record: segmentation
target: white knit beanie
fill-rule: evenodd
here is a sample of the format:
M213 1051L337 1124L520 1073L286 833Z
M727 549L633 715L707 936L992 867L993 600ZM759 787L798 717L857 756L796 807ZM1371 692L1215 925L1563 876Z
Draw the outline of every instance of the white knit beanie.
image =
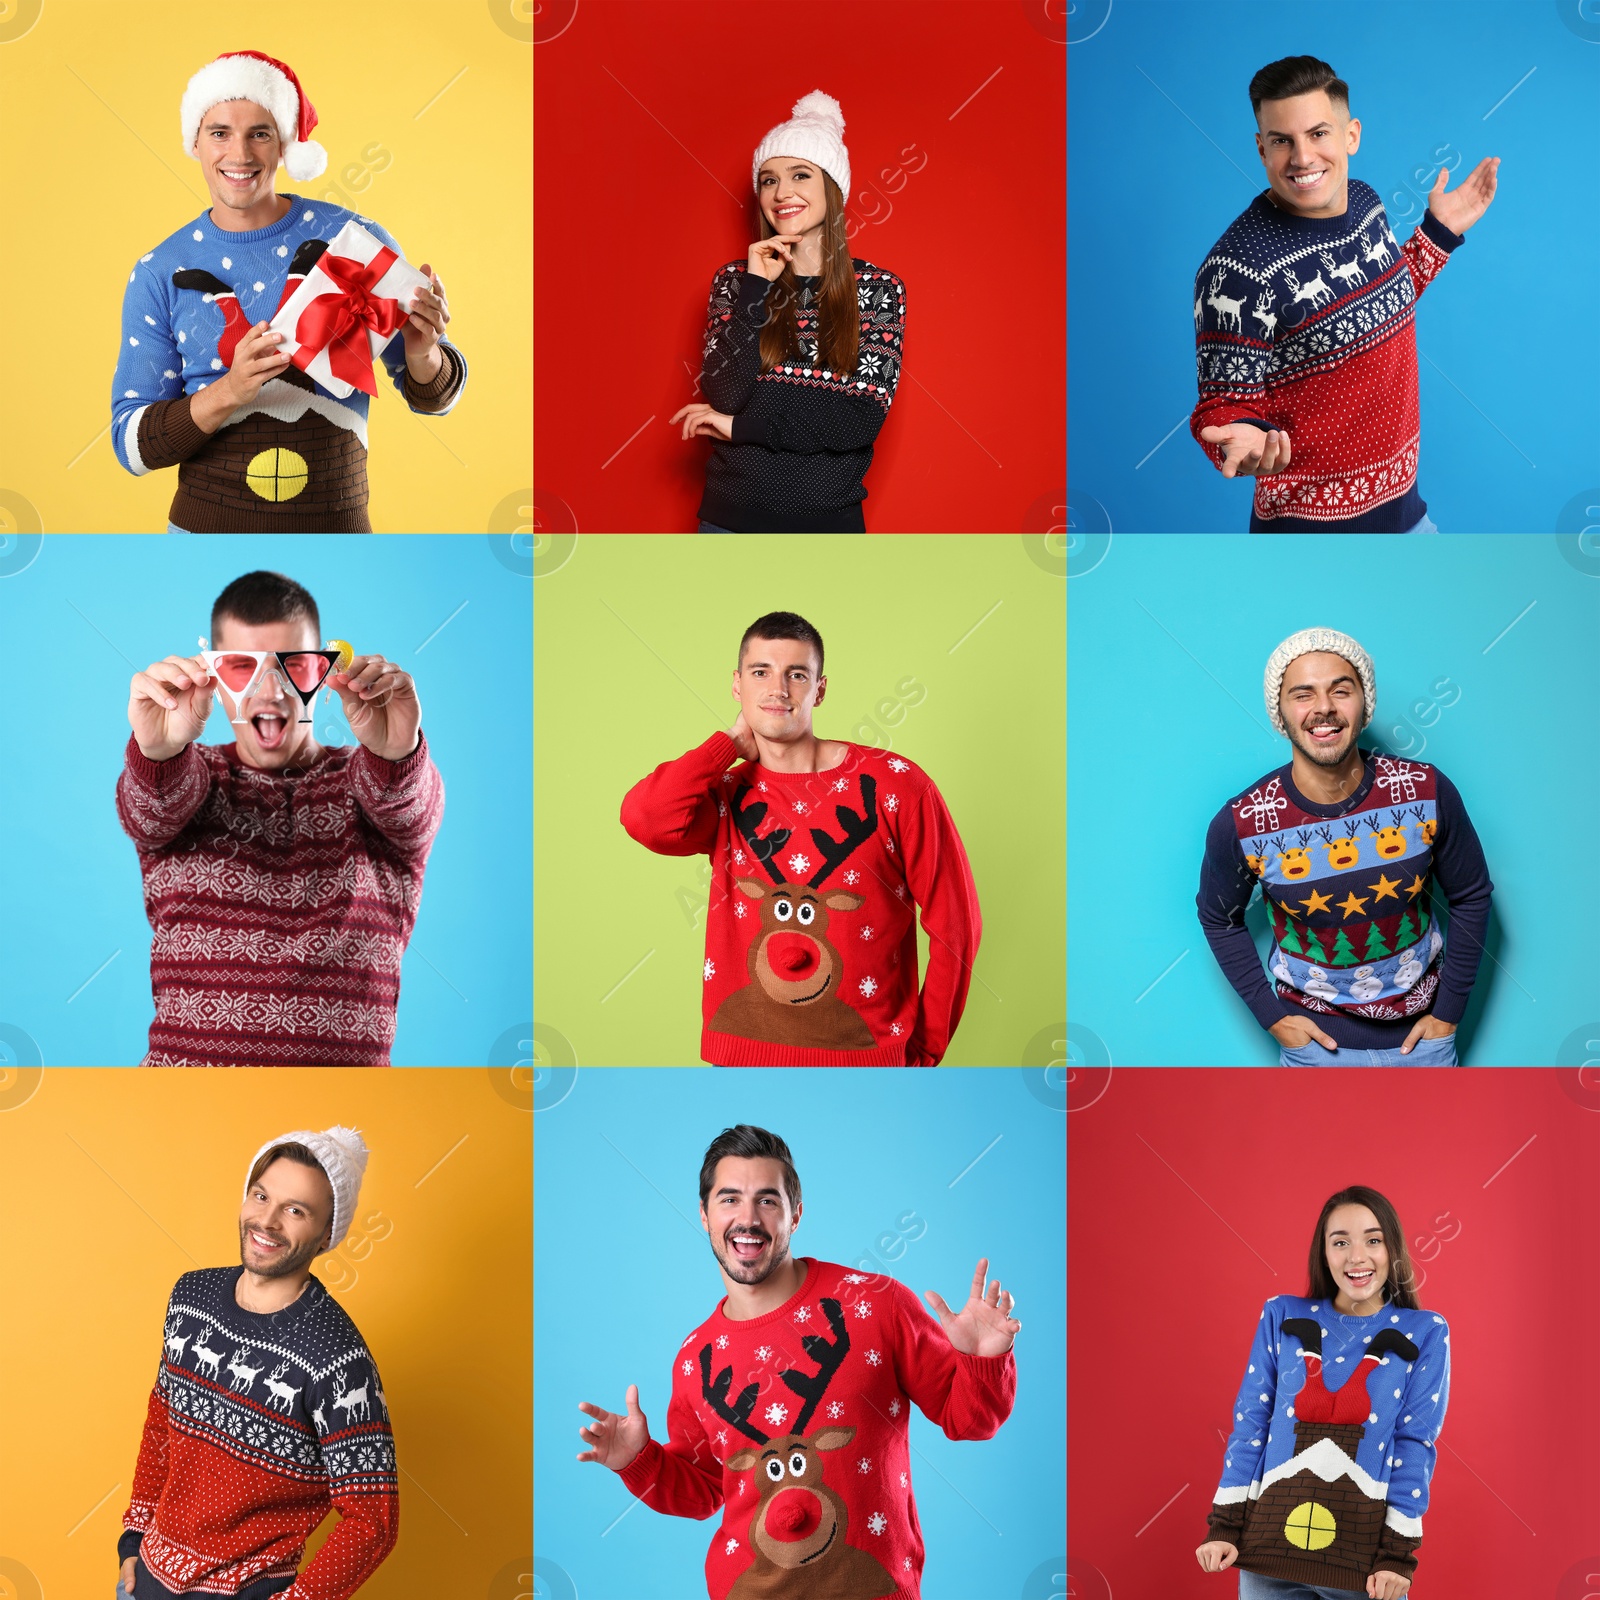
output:
M272 116L284 147L283 163L290 179L306 183L325 172L328 160L324 146L308 139L318 120L316 110L303 91L294 72L282 62L254 50L226 53L205 66L190 79L181 101L180 113L184 154L197 161L196 139L203 117L214 105L231 100L246 100L261 105Z
M264 1143L250 1160L242 1200L249 1195L249 1176L258 1160L273 1147L287 1143L299 1143L311 1150L328 1179L334 1196L332 1230L326 1250L332 1251L346 1237L370 1154L358 1131L337 1124L321 1132L301 1130L282 1134Z
M1304 654L1315 652L1330 652L1342 657L1354 667L1361 681L1365 705L1361 730L1370 723L1376 706L1375 674L1370 656L1352 637L1331 628L1313 627L1293 634L1277 646L1267 661L1264 679L1264 697L1269 716L1278 732L1287 738L1287 729L1280 710L1280 692L1285 672L1292 661Z
M793 119L773 127L756 147L752 164L752 184L758 196L760 189L759 173L762 163L773 157L812 160L838 184L844 201L848 202L851 185L848 152L843 142L844 120L841 108L836 99L819 89L805 95L793 105Z

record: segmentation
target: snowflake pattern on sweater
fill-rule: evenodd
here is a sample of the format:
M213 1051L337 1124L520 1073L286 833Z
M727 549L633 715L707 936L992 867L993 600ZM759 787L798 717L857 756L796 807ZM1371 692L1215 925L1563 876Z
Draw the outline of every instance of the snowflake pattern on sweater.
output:
M187 1272L177 1281L166 1308L163 1355L147 1409L130 1504L124 1514L118 1561L137 1554L154 1577L173 1592L228 1596L243 1600L284 1593L287 1600L348 1600L384 1560L398 1539L398 1469L387 1401L375 1361L349 1316L314 1275L299 1299L275 1314L246 1312L234 1298L242 1267ZM305 1573L295 1577L307 1538L335 1507L342 1518Z
M1242 421L1289 431L1294 451L1289 471L1255 478L1253 530L1406 531L1427 511L1416 489L1419 423L1414 303L1463 240L1428 213L1404 247L1395 239L1379 196L1366 183L1349 180L1347 213L1337 218L1296 218L1261 194L1208 253L1195 281L1194 315L1199 399L1191 418L1191 432L1220 470L1222 447L1199 441L1202 428Z
M952 1440L991 1439L1012 1411L1017 1383L1014 1353L988 1359L958 1354L909 1289L892 1279L851 1274L838 1265L802 1257L807 1278L790 1302L761 1317L736 1322L725 1315L726 1300L684 1341L674 1367L666 1443L652 1440L620 1476L629 1490L659 1512L701 1518L724 1513L705 1560L710 1600L918 1599L925 1552L910 1476L909 1404L913 1402Z

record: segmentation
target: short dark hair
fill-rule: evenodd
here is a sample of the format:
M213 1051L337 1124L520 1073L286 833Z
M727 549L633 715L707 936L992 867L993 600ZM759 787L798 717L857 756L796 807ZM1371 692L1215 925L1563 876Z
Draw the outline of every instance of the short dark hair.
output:
M1261 102L1268 100L1281 100L1325 89L1331 100L1343 103L1347 116L1349 107L1349 88L1327 62L1307 54L1283 58L1260 69L1250 81L1249 92L1253 111L1259 119Z
M818 676L822 674L824 659L823 639L817 629L797 613L785 611L770 612L759 618L746 629L740 643L738 661L741 668L746 647L751 639L757 637L770 640L783 639L809 644L816 650L818 661Z
M725 1157L752 1159L766 1158L778 1161L782 1167L784 1188L792 1210L798 1209L801 1202L801 1186L787 1145L781 1137L755 1125L741 1124L723 1130L712 1142L706 1151L700 1174L699 1189L701 1210L705 1209L719 1161Z
M266 1169L279 1159L287 1159L302 1165L313 1168L326 1177L326 1172L321 1163L309 1148L302 1143L294 1141L285 1141L272 1146L259 1157L252 1168L247 1181L247 1188L256 1184Z
M320 640L320 618L315 599L303 586L281 573L260 570L248 573L232 581L214 601L211 616L211 637L214 648L220 620L225 616L247 625L261 625L305 617Z

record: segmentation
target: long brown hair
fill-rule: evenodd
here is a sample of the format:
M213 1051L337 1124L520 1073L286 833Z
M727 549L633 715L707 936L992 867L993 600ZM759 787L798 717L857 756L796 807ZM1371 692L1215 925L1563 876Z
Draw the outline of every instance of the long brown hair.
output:
M1383 1194L1366 1186L1354 1184L1327 1198L1314 1229L1309 1252L1307 1299L1333 1301L1339 1290L1327 1262L1325 1244L1325 1227L1332 1211L1345 1204L1363 1205L1371 1211L1379 1223L1388 1259L1388 1274L1383 1290L1385 1302L1405 1309L1420 1310L1412 1264L1401 1225L1394 1207Z
M818 359L824 369L847 376L855 371L859 352L860 333L858 293L845 225L845 202L833 177L823 172L826 202L821 245L822 268L820 289L813 300L818 322ZM768 315L759 338L762 374L800 359L801 350L795 312L800 296L791 261L786 263L767 295ZM776 233L759 203L761 238L770 238Z

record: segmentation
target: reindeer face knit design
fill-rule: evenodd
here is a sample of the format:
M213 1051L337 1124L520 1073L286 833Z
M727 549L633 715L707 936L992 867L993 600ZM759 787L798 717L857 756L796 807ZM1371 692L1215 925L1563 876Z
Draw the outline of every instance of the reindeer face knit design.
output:
M763 1317L740 1321L725 1317L726 1299L681 1345L674 1367L666 1444L653 1440L620 1476L631 1492L658 1511L702 1519L724 1509L704 1566L710 1600L918 1600L925 1551L911 1485L907 1424L913 1402L952 1439L991 1439L1011 1412L1017 1383L1014 1354L982 1359L958 1354L909 1289L890 1278L860 1274L835 1264L800 1257L808 1272L798 1294Z
M1201 429L1241 421L1288 431L1293 449L1288 471L1256 478L1251 531L1409 531L1427 511L1416 487L1419 429L1414 303L1463 240L1427 212L1405 246L1398 245L1376 191L1351 178L1346 213L1338 218L1297 218L1260 194L1211 249L1195 280L1194 316L1199 397L1190 431L1220 470L1222 447L1200 441Z
M152 927L151 980L156 1006L144 1066L387 1066L394 1033L402 956L416 921L427 857L443 814L444 787L421 736L416 752L388 763L358 745L328 749L307 769L272 774L243 765L234 746L191 745L168 762L148 762L130 736L116 794L119 820L138 848L146 908Z
M243 1269L237 1266L185 1273L167 1303L163 1354L149 1402L117 1560L137 1554L154 1577L174 1593L258 1600L281 1593L289 1600L345 1600L356 1593L387 1556L399 1536L398 1469L387 1401L375 1363L353 1321L314 1276L298 1300L275 1314L250 1313L237 1304L234 1291ZM333 1507L342 1518L303 1575L295 1577L307 1538Z
M710 854L713 870L706 934L702 1056L718 1065L934 1065L942 1057L963 1009L982 926L965 851L938 790L922 771L897 754L849 744L846 762L825 772L786 775L749 762L725 771L738 754L730 737L721 733L634 786L623 803L622 823L632 837L661 854ZM914 908L920 906L932 942L927 982L919 1000Z
M1384 1309L1370 1317L1340 1314L1331 1303L1278 1295L1265 1303L1234 1409L1234 1426L1209 1520L1210 1536L1238 1547L1240 1568L1294 1583L1365 1592L1367 1575L1381 1570L1412 1578L1450 1384L1449 1328L1443 1318L1424 1310Z
M197 532L369 532L366 464L369 397L359 389L339 400L291 364L209 436L191 418L188 399L227 373L243 335L258 321L271 321L346 221L354 219L396 253L404 253L387 229L342 207L287 194L292 206L278 223L236 233L218 229L205 212L138 259L124 295L120 353L112 391L112 445L119 464L135 475L177 465L180 482L168 516L178 527ZM443 341L441 371L427 387L412 382L406 369L403 333L397 331L380 358L399 396L416 412L440 416L452 410L466 382L466 365L458 350Z

